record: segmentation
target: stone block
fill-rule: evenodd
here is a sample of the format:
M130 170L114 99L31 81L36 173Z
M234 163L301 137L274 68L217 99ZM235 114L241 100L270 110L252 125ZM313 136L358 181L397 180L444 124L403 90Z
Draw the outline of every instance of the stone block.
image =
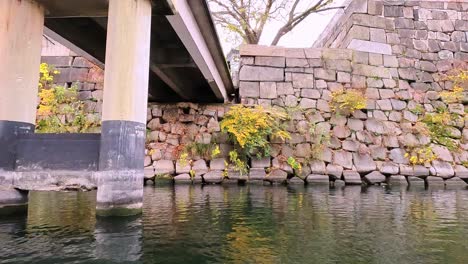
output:
M343 178L344 180L346 185L361 185L362 183L361 177L360 176L358 172L354 171L345 170L344 172L343 170Z
M203 182L207 184L218 184L222 183L224 178L223 173L223 171L209 171L202 176Z
M432 31L445 32L451 32L455 30L455 28L453 22L450 20L428 20L427 23L428 29Z
M249 172L249 180L254 180L252 181L259 180L265 180L263 179L267 176L266 175L265 169L261 168L251 168Z
M320 99L318 100L317 101L317 106L316 106L319 111L325 112L327 113L331 111L330 108L330 107L327 101ZM301 102L302 104L302 101Z
M304 48L305 57L309 59L320 59L322 56L322 51L321 49L311 48L306 48L305 50Z
M432 162L433 167L435 170L437 176L444 178L449 178L454 176L455 174L454 170L450 163L448 162L436 160Z
M304 49L302 48L285 48L285 57L288 58L306 58L305 55Z
M191 169L191 167L188 161L182 162L179 160L177 161L176 162L176 167L175 171L178 175L179 174L189 173Z
M354 64L353 67L353 74L355 74L369 77L382 78L386 78L391 79L392 77L390 73L388 68L371 66L370 65L358 64Z
M288 184L300 184L304 185L305 181L304 183L304 180L298 177L294 177L288 180Z
M63 67L67 67L71 66L73 59L73 57L69 56L42 56L41 59L41 63L46 63L57 68ZM82 57L77 57L80 58Z
M169 175L173 175L175 172L174 164L172 160L158 160L153 163L153 167L155 168L155 174L160 175L165 174Z
M371 65L378 66L382 66L383 64L383 59L382 54L370 53L369 56L369 64Z
M309 184L315 185L318 184L329 184L329 176L327 175L316 174L312 174L307 176L306 181Z
M385 29L386 27L387 29L387 19L383 17L373 16L365 14L353 14L352 16L352 20L355 24L368 27L381 28Z
M356 151L359 149L359 142L358 142L354 140L344 140L342 143L342 148L343 150L355 152Z
M365 27L357 25L353 25L349 31L348 36L351 39L355 39L368 40L366 41L370 40L370 31L368 27Z
M303 58L286 58L286 67L309 67L309 63L307 59Z
M302 144L297 144L296 147L295 152L295 156L303 158L310 157L311 153L311 148L310 144L306 143L300 143Z
M406 177L401 175L391 175L389 179L389 184L392 185L404 185L404 186L408 185L408 181Z
M336 79L336 71L332 70L328 70L317 68L313 70L315 71L314 72L315 78L320 79L321 79L329 81L335 81Z
M279 169L273 169L269 174L268 173L264 179L264 180L273 183L283 183L287 181L287 179L288 173L283 170Z
M400 78L407 80L415 81L417 78L416 74L416 70L412 68L399 68L398 71Z
M380 169L379 169L381 173L389 175L394 175L399 174L399 166L396 164L392 162L384 162L380 167Z
M456 165L454 168L455 176L461 178L459 179L465 180L468 184L468 168L465 167L460 165Z
M460 31L468 31L468 21L466 20L456 20L455 23L455 30ZM450 21L449 19L448 21ZM466 13L466 10L465 11Z
M259 158L253 158L251 161L251 168L269 168L271 165L271 161L270 157L264 157L264 158L257 159Z
M351 134L351 130L346 126L335 126L332 131L334 136L340 139L343 139L349 137Z
M192 169L195 173L196 176L202 175L209 171L205 160L201 159L196 161L192 164Z
M325 162L320 160L312 160L310 163L310 168L312 173L317 174L326 174L326 169Z
M353 56L352 52L351 50L341 49L324 49L322 52L322 58L328 60L351 60Z
M371 15L378 15L378 16L382 15L383 9L383 1L368 1L368 13Z
M408 164L409 161L408 160L405 156L406 151L403 149L399 148L395 148L391 150L389 156L392 161L398 164Z
M239 93L240 97L244 97L257 98L260 96L259 85L259 83L257 82L244 82L242 80L239 84Z
M277 89L276 82L260 82L259 89L260 98L267 99L272 99L277 98Z
M284 69L282 68L265 67L257 66L252 66L246 65L241 68L239 75L239 80L242 81L284 81Z
M341 178L343 171L343 167L338 165L328 164L326 167L326 171L328 175L336 179L341 179Z
M366 183L371 185L376 184L380 184L386 182L386 178L384 175L377 171L374 171L364 176L364 181L365 179Z
M185 174L181 174L176 176L173 178L175 183L192 183L192 179L190 175L186 173Z
M277 67L284 68L286 64L285 65L285 61L286 61L284 57L266 57L259 56L255 57L255 65L264 66Z
M390 45L382 43L369 41L354 39L353 38L347 47L349 49L353 49L353 50L366 52L373 53L377 53L381 54L392 55L392 49Z
M148 166L144 168L144 178L147 179L153 179L155 176L155 171L153 167L154 166Z
M224 170L226 167L226 160L223 158L215 158L210 161L210 169L213 170Z
M293 87L296 88L314 88L314 78L313 74L299 73L292 73L292 77Z
M306 98L316 99L320 99L321 97L320 91L315 89L301 89L301 97Z
M343 150L338 150L334 152L333 153L333 164L341 166L344 168L349 169L351 169L353 165L353 157L351 153Z
M349 60L335 59L326 59L325 62L326 68L329 70L334 70L347 72L351 72L352 68L351 66L351 62Z
M277 95L292 95L294 94L294 90L291 82L278 82L277 84L276 82L277 90Z
M429 175L426 179L426 183L427 182L429 186L434 185L443 185L444 183L444 179L440 177L430 176Z
M299 107L305 109L309 109L316 108L317 105L317 101L312 99L306 98L302 98L300 102Z
M381 134L385 133L385 128L382 122L374 118L370 118L365 121L365 126L367 131L372 132L377 134Z
M394 23L395 21L395 28L398 29L413 29L415 28L414 24L414 20L412 19L400 17L399 18L395 18Z
M353 161L357 171L360 173L368 172L376 170L376 164L375 162L369 154L365 154L355 153L353 155Z
M384 16L387 17L403 17L403 6L399 6L385 5L384 8Z
M351 81L351 75L349 73L345 72L338 72L337 75L337 81L341 83L350 83ZM316 84L317 88L319 88L317 84L317 81ZM327 86L323 87L323 88L327 88L325 87Z
M370 41L382 43L387 43L386 34L385 30L383 29L374 28L370 28ZM369 39L365 39L363 40L367 40Z

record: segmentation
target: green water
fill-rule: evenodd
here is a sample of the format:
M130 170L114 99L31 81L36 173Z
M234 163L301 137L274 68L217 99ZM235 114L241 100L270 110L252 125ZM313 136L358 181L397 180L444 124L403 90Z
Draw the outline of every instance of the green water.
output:
M351 187L332 189L324 187L216 186L186 186L146 187L143 216L121 219L95 218L95 192L79 193L34 192L30 194L30 203L27 215L11 217L0 217L0 263L318 263L322 264L331 263L468 263L468 189L437 188L426 190L422 187L387 189L380 187L365 188Z

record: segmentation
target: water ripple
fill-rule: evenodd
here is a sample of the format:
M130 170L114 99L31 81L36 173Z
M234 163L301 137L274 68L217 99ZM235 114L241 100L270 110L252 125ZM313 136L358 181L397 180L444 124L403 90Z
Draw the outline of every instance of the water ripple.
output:
M225 186L196 186L184 185L152 188L145 188L143 216L120 219L95 219L95 192L85 193L61 193L31 192L28 215L5 218L0 218L0 263L245 263L422 263L468 263L468 243L464 240L468 235L468 189L394 189L350 187L331 189L325 187Z

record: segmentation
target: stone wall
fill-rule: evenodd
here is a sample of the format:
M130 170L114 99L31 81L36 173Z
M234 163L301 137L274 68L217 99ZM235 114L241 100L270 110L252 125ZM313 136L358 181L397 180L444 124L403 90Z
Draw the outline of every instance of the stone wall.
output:
M402 55L409 58L428 60L448 59L452 58L467 61L468 57L468 2L463 0L457 1L436 1L432 0L418 1L398 1L352 0L344 12L339 12L314 44L314 47L329 48L345 48L384 54Z
M465 105L459 104L444 104L438 95L439 91L452 89L452 83L444 80L443 73L454 68L466 68L466 62L452 58L442 58L436 53L426 52L428 60L420 60L405 54L387 55L342 49L288 49L273 47L245 46L241 50L240 91L241 102L245 104L257 104L271 106L295 107L312 110L306 114L294 115L294 120L289 129L293 136L292 146L283 146L279 155L307 158L313 148L307 133L301 133L301 128L308 123L312 123L329 132L331 137L320 158L310 161L312 174L327 174L338 178L351 176L350 183L353 175L358 182L362 175L367 182L380 181L391 175L398 179L401 175L426 177L430 175L448 179L454 176L464 177L468 175L465 165L468 160L468 134ZM408 159L405 155L407 147L427 144L430 140L428 136L414 133L414 126L420 117L413 111L419 107L430 113L441 106L447 107L451 113L465 117L465 122L454 126L454 137L461 142L461 151L451 152L444 146L432 145L433 151L440 158L426 166L420 165L410 166ZM363 88L368 99L366 109L354 112L350 118L338 116L330 110L329 104L332 91L351 88ZM459 52L463 57L467 53Z
M325 48L292 49L279 47L245 46L240 49L239 100L242 104L284 107L293 119L285 124L292 137L287 142L273 141L271 157L249 162L250 173L242 177L229 167L225 170L228 153L232 148L225 135L221 133L219 123L231 105L203 105L191 103L167 104L150 104L148 108L147 146L144 164L147 179L168 175L177 182L194 182L216 183L243 180L275 183L284 182L304 184L304 180L294 176L292 168L285 162L288 157L294 157L304 164L301 174L307 183L322 183L371 184L384 182L399 183L462 183L461 179L468 181L468 132L466 116L466 97L463 104L446 104L440 99L439 92L452 89L452 83L444 79L445 73L456 68L467 68L468 15L466 2L444 1L377 1L355 0L347 1L348 9L336 18L316 44ZM430 164L411 166L405 154L408 147L428 144L429 136L416 133L414 126L421 116L418 109L430 113L442 106L447 107L450 112L465 118L465 123L452 124L453 138L460 143L460 151L452 152L443 146L434 144L430 145L438 158ZM64 83L79 81L82 99L91 101L89 109L99 114L102 86L102 73L88 63L81 63L79 57L72 57L63 61L49 62L64 70ZM349 117L340 116L331 111L329 104L334 91L351 88L364 89L367 100L366 108L355 112ZM188 144L204 146L219 146L221 153L216 159L205 153L192 155L188 165L177 159ZM308 131L311 125L330 139L317 143L317 138ZM196 174L194 179L189 176L190 169ZM317 153L318 144L326 146Z
M285 161L286 157L294 157L305 164L303 172L309 182L344 180L347 184L378 183L390 180L408 182L424 181L429 182L457 182L468 177L468 134L466 114L466 95L463 104L449 104L442 102L439 92L452 89L453 83L445 79L446 73L453 69L466 69L468 60L467 45L468 7L466 2L416 1L369 1L356 0L348 2L349 6L334 22L317 42L326 48L292 49L279 47L245 46L240 49L241 63L239 77L239 102L249 105L279 106L292 111L292 120L286 124L293 139L283 142L273 142L272 158L259 161L251 161L250 180L279 181L283 180L298 181ZM220 106L203 106L188 104L182 106L152 106L149 127L154 132L150 138L149 148L158 149L145 159L148 175L166 173L174 175L184 174L181 179L187 179L186 170L177 170L176 162L177 147L193 140L206 143L213 142L222 144L224 158L230 148L223 136L219 134L219 123L227 109ZM415 125L422 116L421 112L432 113L441 107L446 107L450 113L463 117L465 121L452 126L453 138L460 143L460 151L450 151L443 145L430 144L438 159L429 164L412 166L405 154L410 148L430 143L430 136L415 132ZM332 98L332 92L353 88L364 89L367 100L367 108L354 112L351 117L337 116L330 108L329 103ZM307 130L311 125L330 136L326 146L318 155L315 151L316 139ZM224 166L217 167L221 162L215 161L216 168L211 168L211 162L198 157L196 170L202 169L201 175L209 170L219 172ZM169 116L176 113L183 121ZM171 113L164 119L167 110Z
M41 61L55 67L60 73L54 77L54 84L62 85L68 87L76 86L79 92L79 99L84 102L84 111L89 114L88 118L91 120L100 120L101 113L102 109L103 93L104 72L101 68L84 58L75 54L71 54L68 56L42 56Z

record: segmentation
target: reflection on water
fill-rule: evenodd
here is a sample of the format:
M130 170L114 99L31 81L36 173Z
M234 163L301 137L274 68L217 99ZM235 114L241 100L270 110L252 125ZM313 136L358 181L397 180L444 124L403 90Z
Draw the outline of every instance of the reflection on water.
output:
M387 190L381 187L363 188L354 186L332 189L326 187L209 186L178 185L145 189L143 216L130 218L95 218L95 193L73 193L35 192L31 193L28 215L5 218L0 218L0 263L27 263L31 262L52 263L76 262L81 263L327 263L468 263L468 243L464 240L468 235L468 189L432 189L416 188Z

